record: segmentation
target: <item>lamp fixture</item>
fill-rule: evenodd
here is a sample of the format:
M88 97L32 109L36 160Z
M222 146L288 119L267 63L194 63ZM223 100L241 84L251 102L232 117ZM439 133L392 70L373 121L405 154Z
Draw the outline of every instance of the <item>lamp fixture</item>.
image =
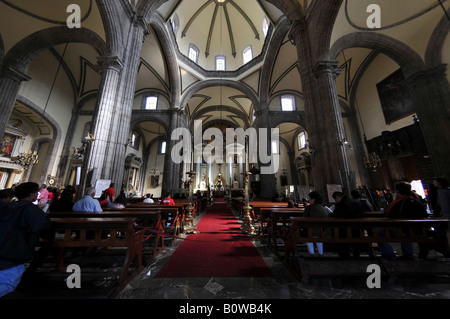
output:
M376 169L382 165L381 159L379 157L375 152L373 152L367 156L365 156L364 161L365 166L368 168L374 170L372 171L376 171Z
M345 137L343 138L339 141L340 146L341 145L342 146L346 146L350 148L350 144L346 137Z
M33 152L23 153L18 154L20 155L14 158L15 163L20 165L25 168L28 168L28 166L38 164L38 157L39 157L36 151Z
M95 138L92 133L88 132L87 136L85 137L85 141L89 143L92 143L95 139Z

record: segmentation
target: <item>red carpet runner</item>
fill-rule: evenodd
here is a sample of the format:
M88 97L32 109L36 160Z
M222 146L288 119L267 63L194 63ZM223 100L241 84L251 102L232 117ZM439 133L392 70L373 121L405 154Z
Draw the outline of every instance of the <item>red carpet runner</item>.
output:
M201 219L197 225L198 234L189 234L173 254L156 276L157 277L175 277L179 278L200 277L242 277L247 276L251 277L266 276L273 275L247 235L239 234L240 224L226 205L222 204L214 204Z

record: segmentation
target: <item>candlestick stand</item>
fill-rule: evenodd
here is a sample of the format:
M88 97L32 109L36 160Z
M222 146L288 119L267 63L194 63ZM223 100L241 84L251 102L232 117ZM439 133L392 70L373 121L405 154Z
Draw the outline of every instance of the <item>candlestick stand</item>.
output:
M199 232L194 224L194 218L192 213L194 210L194 206L192 202L193 192L194 182L194 178L196 174L196 172L195 172L191 170L191 171L186 174L189 175L190 180L189 185L189 198L188 196L189 203L187 207L186 206L187 215L185 219L185 223L183 227L183 234L198 234Z
M243 208L244 212L243 223L240 229L240 232L243 233L250 235L255 235L255 230L253 225L252 224L253 221L250 215L250 210L251 212L252 208L249 204L249 176L252 174L248 171L241 173L243 175L244 179L244 183L245 187L244 186L245 200L245 205Z

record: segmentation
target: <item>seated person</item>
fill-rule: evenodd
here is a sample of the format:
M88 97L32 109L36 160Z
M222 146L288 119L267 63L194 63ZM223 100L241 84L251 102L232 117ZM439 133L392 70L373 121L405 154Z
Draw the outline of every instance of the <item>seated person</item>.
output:
M281 194L280 192L276 192L278 193L272 198L272 202L282 202L283 200L282 196L281 198Z
M14 197L14 191L10 188L6 189L4 189L0 190L0 201L5 203L9 203L13 201Z
M397 195L396 200L389 205L384 216L391 218L420 219L427 218L427 212L425 206L422 204L412 196L411 184L403 182L396 185ZM390 243L378 243L381 252L383 257L392 259L396 257ZM414 251L412 243L401 243L401 247L403 255L402 258L407 259L414 259ZM427 254L427 250L425 245L420 245L421 257L425 258Z
M166 197L166 198L162 199L160 204L163 205L175 205L175 203L173 199L172 200L171 195L169 192Z
M366 198L362 197L361 193L357 190L352 190L351 193L352 198L358 201L362 204L363 207L365 212L370 212L374 210L372 205Z
M51 222L45 213L33 203L37 198L39 190L39 185L31 182L27 182L21 184L15 188L15 194L19 200L8 204L0 202L0 297L13 292L19 284L26 269L25 263L29 261L33 254L35 247L40 235L51 227ZM13 229L19 229L23 233L28 245L28 250L24 249L17 249L17 240L8 236Z
M76 202L75 203L71 209L75 212L93 212L98 213L103 212L103 210L98 200L94 198L96 190L92 187L88 187L85 191L85 196L81 199Z
M364 209L361 203L358 201L349 197L341 192L337 191L332 194L332 198L336 201L332 216L336 218L345 218L349 219L358 218L364 218ZM370 257L374 257L374 254L372 250L371 245L367 244L335 244L338 253L341 258L350 258L353 254L353 258L359 258L361 251L365 251ZM352 238L358 238L360 235L358 229L352 229ZM348 236L347 235L344 229L340 229L339 233L340 237L344 238Z
M111 203L109 197L109 195L105 193L103 193L100 198L99 200L100 204L100 206L103 208L101 209L107 208L109 207Z
M144 203L154 203L154 201L151 197L153 196L151 194L147 194L144 199L143 202Z

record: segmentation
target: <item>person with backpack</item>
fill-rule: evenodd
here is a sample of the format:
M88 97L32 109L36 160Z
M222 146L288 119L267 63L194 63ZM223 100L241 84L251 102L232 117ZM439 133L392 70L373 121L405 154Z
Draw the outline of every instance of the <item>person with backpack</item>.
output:
M33 202L37 200L39 189L39 185L32 182L26 182L15 187L15 194L18 200L9 204L1 203L0 208L0 297L12 292L17 288L26 269L25 263L31 260L37 243L41 234L50 228L51 222L47 215L37 206Z

